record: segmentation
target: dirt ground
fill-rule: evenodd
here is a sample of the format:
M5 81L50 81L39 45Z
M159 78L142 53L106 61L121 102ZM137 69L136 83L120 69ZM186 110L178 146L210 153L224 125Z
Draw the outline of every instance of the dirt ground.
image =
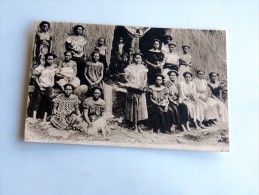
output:
M136 133L129 129L118 118L111 120L107 126L111 131L105 138L100 131L98 135L90 135L77 131L70 130L66 131L57 130L48 122L45 123L41 122L31 123L27 118L25 125L25 141L34 142L61 143L92 145L122 146L127 147L138 147L153 148L176 149L198 150L213 151L228 151L228 126L224 123L217 123L216 125L200 130L193 130L189 132L182 132L178 130L173 130L171 135L159 133L160 134L154 133L143 126L143 133Z

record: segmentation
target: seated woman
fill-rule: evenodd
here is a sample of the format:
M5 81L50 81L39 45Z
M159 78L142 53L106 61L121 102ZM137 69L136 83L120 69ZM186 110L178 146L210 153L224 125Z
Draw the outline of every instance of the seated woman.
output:
M196 84L197 98L198 103L202 106L204 114L205 119L205 123L209 126L216 123L213 122L220 117L219 116L217 110L217 101L215 100L211 97L211 93L209 90L207 81L204 79L205 73L204 71L200 70L198 70L197 73L198 78L193 79L193 82Z
M65 84L64 87L64 92L53 99L54 106L53 109L53 113L50 120L51 124L55 127L60 130L80 130L81 126L82 119L81 118L81 114L79 110L79 106L80 102L77 96L73 94L74 88L75 87L71 84Z
M187 106L184 104L180 104L179 101L179 85L177 79L179 75L177 71L176 70L172 70L167 73L169 77L169 81L167 83L166 81L166 86L169 92L169 105L173 112L174 119L173 117L174 122L173 123L180 126L181 127L183 131L187 131L187 130L184 125L187 123L188 119L188 113Z
M219 74L214 72L211 72L209 75L209 80L208 85L212 93L212 98L218 103L217 105L219 117L219 120L223 122L227 122L228 121L228 117L227 108L225 104L223 103L222 94L223 87L218 79Z
M98 51L95 51L91 54L91 58L92 60L86 63L84 75L85 75L85 78L87 81L88 86L90 89L97 86L102 88L103 86L103 79L104 67L103 63L99 62L100 56L99 52Z
M57 83L62 89L64 92L64 85L69 83L73 85L76 89L80 84L80 81L78 77L76 77L77 73L77 66L76 62L72 60L72 53L68 51L64 52L65 59L60 61L58 66L59 72L55 75L60 78L57 82Z
M204 119L204 115L203 110L201 106L197 101L196 86L194 82L192 82L192 73L188 72L184 72L186 73L183 73L185 80L184 82L180 82L179 89L179 93L180 97L179 98L179 102L185 104L187 107L189 116L187 117L189 118L186 124L186 129L189 130L190 130L189 124L191 120L192 122L193 120L196 129L205 128L207 128L206 127L202 125L202 123Z
M87 122L89 127L92 126L92 122L93 122L102 116L106 108L106 105L104 100L99 97L102 95L102 89L98 87L96 87L92 89L92 97L90 97L84 100L83 105L84 110L83 111L84 118L86 122Z
M150 86L149 90L150 94L150 103L148 106L148 112L149 116L150 124L153 129L153 132L158 133L159 129L161 133L171 134L171 128L173 121L173 114L172 110L169 106L169 102L168 97L169 93L167 88L163 85L164 76L160 74L156 74L155 77L156 82L155 84Z
M142 60L143 56L141 53L135 53L134 55L133 53L134 64L130 64L125 70L125 80L127 81L126 85L127 87L126 108L126 120L127 120L134 124L135 131L141 132L142 131L139 125L140 122L147 119L148 117L146 99L146 95L144 91L146 85L147 79L147 73L148 71L146 67L142 64Z

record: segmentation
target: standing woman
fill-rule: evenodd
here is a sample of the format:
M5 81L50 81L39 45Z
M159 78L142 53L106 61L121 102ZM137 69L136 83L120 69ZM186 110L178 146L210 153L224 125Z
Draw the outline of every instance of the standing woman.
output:
M137 133L137 131L141 133L142 130L139 125L140 122L147 119L148 117L147 107L146 100L146 95L144 91L147 81L147 75L148 69L142 64L142 60L143 56L141 53L134 53L133 56L134 63L127 66L124 71L125 71L125 77L127 89L126 106L126 120L127 120L134 124L134 129Z
M183 53L184 54L180 55L179 66L179 71L178 69L179 77L179 82L183 81L185 80L183 74L185 72L191 72L190 68L192 65L192 57L189 53L190 47L189 45L183 45L182 47L183 51Z
M153 48L148 51L146 55L146 63L148 66L148 84L150 84L151 85L156 83L154 77L157 74L161 74L163 69L164 61L164 55L161 51L160 49L161 45L161 41L157 39L154 39L153 42Z
M165 55L168 51L169 53L169 44L172 43L173 38L171 38L173 37L169 35L165 35L164 38L164 40L162 44L161 50Z
M84 75L87 82L89 88L97 87L97 86L102 88L103 86L103 81L102 83L103 75L103 71L104 67L103 63L99 62L100 55L98 51L94 51L91 55L91 61L87 62L85 68Z
M184 104L180 104L179 101L179 85L177 80L179 75L177 71L176 70L172 70L167 73L169 77L169 82L168 80L165 86L166 86L169 92L169 105L173 111L174 121L173 123L180 126L181 127L183 131L187 131L187 130L184 125L187 123L188 119L188 113L187 106Z
M40 31L36 33L35 37L34 52L34 61L35 61L37 65L44 64L45 62L45 56L47 53L51 53L52 49L52 43L53 37L49 32L50 27L50 23L46 21L42 21L39 25L40 29Z
M153 133L158 133L159 129L161 133L171 134L171 127L173 123L173 114L172 110L169 106L169 102L168 98L169 94L168 90L163 84L164 76L160 74L154 75L156 82L153 86L152 84L149 89L150 93L150 102L151 102L148 109L149 113L150 124L153 129Z
M95 51L98 51L100 55L99 61L102 63L103 63L104 67L103 72L103 76L105 79L108 67L107 62L107 50L106 39L104 37L100 37L98 40L97 45L96 43Z
M227 108L225 104L223 103L222 94L223 87L218 79L219 74L215 72L211 72L209 75L209 80L208 85L211 90L213 99L217 101L218 104L217 105L219 115L219 119L223 122L227 122L228 121L228 117Z
M189 125L191 121L191 119L194 123L196 129L205 128L207 128L206 127L202 125L202 123L204 119L204 115L203 110L200 104L198 103L197 98L196 86L194 82L192 82L192 73L188 72L185 72L183 75L185 79L185 81L180 83L179 88L180 93L179 94L180 96L179 101L187 106L189 117L189 119L186 124L186 129L189 130L190 130L190 126Z
M65 44L67 51L68 51L72 52L72 56L73 56L72 60L74 60L77 64L77 76L80 80L81 82L85 83L84 74L85 63L86 59L85 52L86 39L83 36L84 27L81 25L75 25L73 28L73 30L74 34L70 36L66 39L66 44Z
M212 98L211 99L211 94L209 90L207 81L204 79L205 73L203 70L198 70L197 73L198 78L193 79L193 82L196 84L197 98L198 103L202 106L204 113L205 121L210 127L210 125L215 124L214 121L219 118L218 112L217 109L217 101Z

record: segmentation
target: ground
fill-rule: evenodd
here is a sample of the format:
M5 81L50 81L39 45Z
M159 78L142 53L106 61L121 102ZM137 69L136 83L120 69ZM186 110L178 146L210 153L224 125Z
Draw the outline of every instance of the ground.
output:
M54 143L68 143L72 144L95 145L121 146L132 147L161 148L170 149L204 150L207 151L228 151L228 126L224 123L220 123L202 130L193 130L189 132L183 132L176 130L173 131L171 135L165 134L158 134L144 128L142 133L137 133L130 130L121 122L122 118L115 118L107 124L107 128L111 129L111 133L105 137L100 132L97 136L71 130L67 131L56 130L49 122L44 123L40 122L32 123L27 118L25 125L25 141Z

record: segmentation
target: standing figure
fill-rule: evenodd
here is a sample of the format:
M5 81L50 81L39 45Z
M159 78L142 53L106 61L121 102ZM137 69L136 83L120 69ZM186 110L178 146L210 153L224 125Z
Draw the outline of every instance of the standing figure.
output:
M34 50L33 56L34 58L34 64L40 65L45 63L45 55L52 52L52 43L53 37L50 33L49 31L50 27L50 23L46 21L42 21L39 25L40 29L40 31L36 33L35 37Z
M73 28L73 30L74 34L70 36L66 39L66 45L65 43L66 49L66 50L72 52L72 56L73 56L72 60L74 60L77 64L77 75L81 82L85 83L84 76L84 71L86 59L85 53L85 47L87 42L85 38L83 35L84 27L81 25L75 25Z
M129 121L134 124L134 129L137 133L137 131L141 133L142 131L139 125L140 122L147 119L148 117L145 89L147 82L147 75L148 69L142 64L142 60L143 56L141 53L135 53L133 56L134 62L135 63L131 64L125 68L125 78L127 87L126 108L126 120Z
M169 52L169 44L172 43L173 39L172 36L168 35L165 35L164 38L164 40L162 44L161 51L165 54Z
M104 111L105 113L106 106L105 101L99 97L102 95L102 89L98 87L96 87L92 89L92 96L84 100L83 105L84 109L83 113L85 121L87 122L89 127L90 127L92 126L92 122L96 121L98 119L103 116Z
M204 112L205 122L208 126L215 124L214 121L219 118L218 112L217 109L217 101L212 98L211 95L212 95L208 86L208 82L204 79L205 73L203 70L198 70L197 73L198 78L193 79L193 81L196 85L197 96L197 100L202 107Z
M64 92L64 85L69 83L73 85L76 89L80 84L80 81L78 77L76 77L77 71L77 66L76 62L72 60L72 53L68 51L64 52L64 54L65 57L63 61L62 59L59 63L58 67L59 71L56 75L57 77L61 77L60 78L57 82L57 83L61 88Z
M186 45L183 45L182 48L183 49L183 53L180 57L179 64L179 71L178 69L179 77L179 82L184 81L185 79L183 75L184 72L191 72L190 68L192 65L192 56L189 54L190 46Z
M79 108L80 101L77 96L73 94L74 88L75 87L71 84L65 84L64 87L64 92L60 94L55 98L53 100L54 105L52 115L50 121L53 126L60 130L80 130L81 127L82 129L81 122L82 122L81 115Z
M99 60L102 64L103 62L104 67L103 72L103 76L105 79L108 67L107 62L107 52L106 39L104 37L100 37L98 40L97 44L95 48L95 51L98 51L100 55Z
M174 52L175 47L177 46L176 43L170 43L168 44L169 48L169 53L168 51L165 55L165 63L163 68L164 70L163 69L163 74L165 77L165 81L168 81L169 80L168 75L167 73L171 70L176 70L177 72L179 68L179 64L180 56Z
M164 76L160 74L154 75L156 82L153 86L152 84L149 89L150 93L149 95L150 103L148 106L148 109L149 121L154 133L158 133L160 128L161 133L171 134L171 127L173 123L173 114L172 110L169 106L169 101L168 96L169 98L169 92L167 88L163 85Z
M188 112L187 107L185 104L179 103L179 84L177 80L177 79L179 75L177 71L175 70L171 70L167 73L169 77L169 81L165 82L167 83L165 84L169 92L169 105L173 112L173 120L174 118L173 124L180 126L183 131L187 131L187 130L184 125L187 123L188 119Z
M211 90L213 99L217 101L218 105L219 120L223 121L221 122L226 122L228 121L228 117L227 108L225 104L223 103L222 94L223 87L218 79L219 74L215 72L211 72L209 75L209 80L208 85Z
M85 68L84 75L87 82L89 88L97 87L98 86L102 88L103 86L103 81L102 83L103 75L103 71L104 67L103 63L99 62L100 55L98 51L94 51L91 55L91 61L87 62Z
M34 109L33 109L36 113L37 118L41 118L43 117L45 112L49 115L51 114L51 106L50 93L54 84L54 78L56 74L58 71L57 65L53 62L56 57L57 56L54 54L49 53L45 55L45 64L42 64L37 67L33 70L33 74L35 75L36 87L35 85L34 97L32 101L34 104Z
M198 103L197 98L196 86L194 82L192 82L192 73L188 72L185 72L183 75L185 79L185 81L180 83L179 88L179 92L180 97L179 98L179 102L185 104L187 107L189 116L187 121L186 126L187 131L191 130L190 129L189 124L192 120L193 121L196 129L205 128L206 128L202 123L204 119L204 115L203 110L200 104Z
M153 48L148 51L146 55L146 63L148 67L148 84L150 84L151 85L156 83L155 81L155 77L153 77L157 74L161 74L163 69L164 61L164 55L161 51L160 49L161 45L161 41L157 39L154 39L153 42Z

